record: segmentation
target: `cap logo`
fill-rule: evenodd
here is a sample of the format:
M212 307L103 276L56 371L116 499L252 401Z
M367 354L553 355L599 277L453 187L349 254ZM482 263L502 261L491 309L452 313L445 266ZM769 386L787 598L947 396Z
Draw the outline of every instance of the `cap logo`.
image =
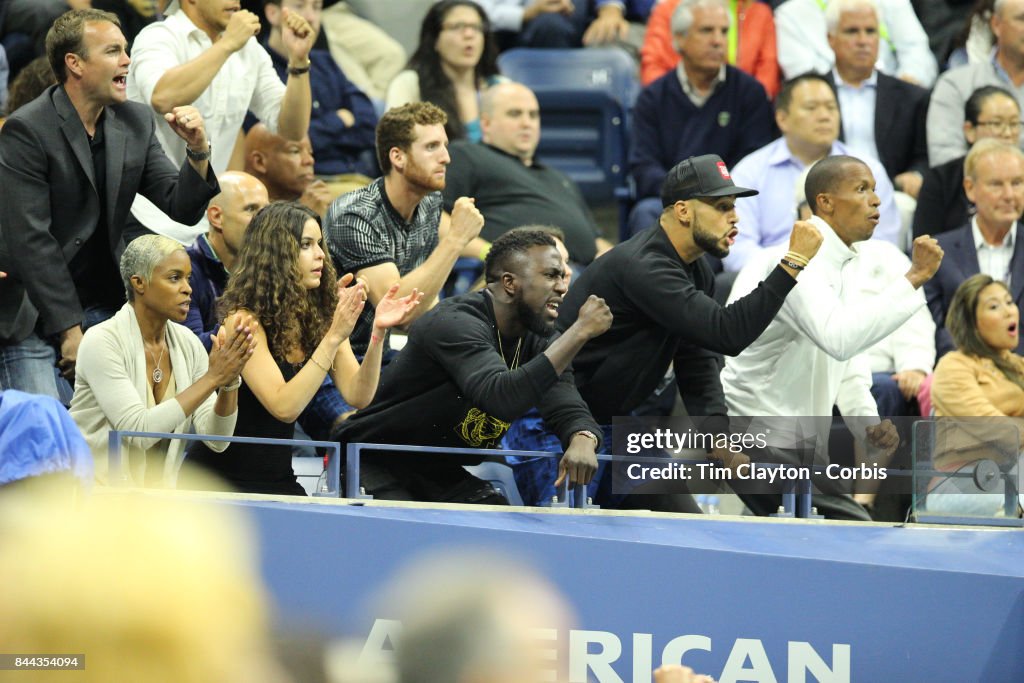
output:
M731 118L730 113L725 111L718 113L718 125L723 128L728 126Z
M717 168L723 179L727 180L731 180L731 176L725 163L720 161L716 162Z

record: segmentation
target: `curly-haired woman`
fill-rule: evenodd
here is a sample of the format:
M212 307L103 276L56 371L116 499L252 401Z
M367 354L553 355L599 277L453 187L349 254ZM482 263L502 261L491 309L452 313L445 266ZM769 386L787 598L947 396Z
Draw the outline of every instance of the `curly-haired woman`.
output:
M304 206L290 202L273 202L256 214L247 230L236 265L219 305L229 328L237 316L252 315L261 323L255 334L257 348L242 375L244 382L239 394L239 416L235 435L272 438L291 438L296 420L330 372L345 401L357 408L368 406L376 391L380 370L384 329L403 323L422 297L419 291L398 299L396 282L377 306L372 339L362 363L357 360L347 339L366 301L365 285L348 274L338 280L323 243L320 217ZM287 446L236 444L224 453L214 453L201 443L190 451L189 457L227 480L236 489L247 492L305 495L291 468L291 449Z

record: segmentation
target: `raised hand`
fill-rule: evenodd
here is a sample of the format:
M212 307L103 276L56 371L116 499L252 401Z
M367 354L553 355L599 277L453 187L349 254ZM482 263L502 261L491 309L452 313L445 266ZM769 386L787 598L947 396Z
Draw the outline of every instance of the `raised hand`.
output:
M364 307L367 297L366 284L361 280L350 286L354 279L354 274L348 273L338 280L337 286L338 302L336 306L328 336L333 336L339 343L349 337Z
M399 283L394 283L376 306L374 318L374 328L381 331L392 327L399 326L407 322L413 311L423 298L423 293L414 288L408 296L398 297Z
M208 140L202 115L196 107L190 105L186 106L175 107L163 116L175 133L186 142L187 146L195 152L206 152L209 146Z
M282 19L281 25L282 39L287 50L290 64L303 63L308 62L308 56L315 40L316 36L310 25L302 16L288 8L284 8L281 15Z
M452 210L448 238L457 241L459 247L463 248L479 235L484 223L484 217L475 205L475 199L467 197L461 197L456 200Z
M580 331L587 339L591 339L602 334L610 328L613 320L612 314L604 299L591 294L580 309L577 319L574 325L579 327Z
M244 47L248 40L260 33L260 21L256 14L246 9L234 12L228 24L219 41L232 52L236 52Z
M796 221L790 235L789 250L804 257L809 261L816 255L822 243L823 238L820 232L814 224L809 221Z
M914 240L912 251L912 266L905 276L916 289L932 278L937 271L944 255L943 250L936 240L928 235L922 235Z

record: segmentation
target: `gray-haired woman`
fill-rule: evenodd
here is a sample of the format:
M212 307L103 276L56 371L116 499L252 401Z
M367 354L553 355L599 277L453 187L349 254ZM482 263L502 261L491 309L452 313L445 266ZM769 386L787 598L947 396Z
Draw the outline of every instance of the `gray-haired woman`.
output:
M250 317L239 320L232 330L222 328L208 357L199 339L188 328L174 323L183 322L188 312L191 290L189 285L190 259L181 244L163 236L149 235L130 242L121 259L120 270L128 301L112 319L88 329L80 346L71 413L95 455L97 481L107 483L107 439L110 430L186 433L193 429L200 434L231 435L235 427L240 372L255 348L252 332L257 324ZM135 485L173 486L183 458L183 441L128 438L126 475ZM221 452L227 443L210 443L210 447Z

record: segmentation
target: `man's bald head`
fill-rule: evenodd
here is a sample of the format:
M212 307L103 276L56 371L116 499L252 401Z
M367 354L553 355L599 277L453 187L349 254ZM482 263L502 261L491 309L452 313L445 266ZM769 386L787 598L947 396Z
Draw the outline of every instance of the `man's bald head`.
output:
M496 84L485 90L481 98L481 125L484 142L506 153L518 157L525 165L531 165L540 138L540 113L537 98L529 88L519 83L508 82Z
M312 146L308 136L301 141L291 141L269 131L263 123L251 127L245 138L245 170L264 184L272 200L297 200L315 178L313 169L314 161Z
M254 214L269 203L268 191L257 178L247 173L234 171L230 171L218 176L221 190L210 202L207 211L207 216L211 227L207 236L221 260L232 260L241 247L245 232Z

